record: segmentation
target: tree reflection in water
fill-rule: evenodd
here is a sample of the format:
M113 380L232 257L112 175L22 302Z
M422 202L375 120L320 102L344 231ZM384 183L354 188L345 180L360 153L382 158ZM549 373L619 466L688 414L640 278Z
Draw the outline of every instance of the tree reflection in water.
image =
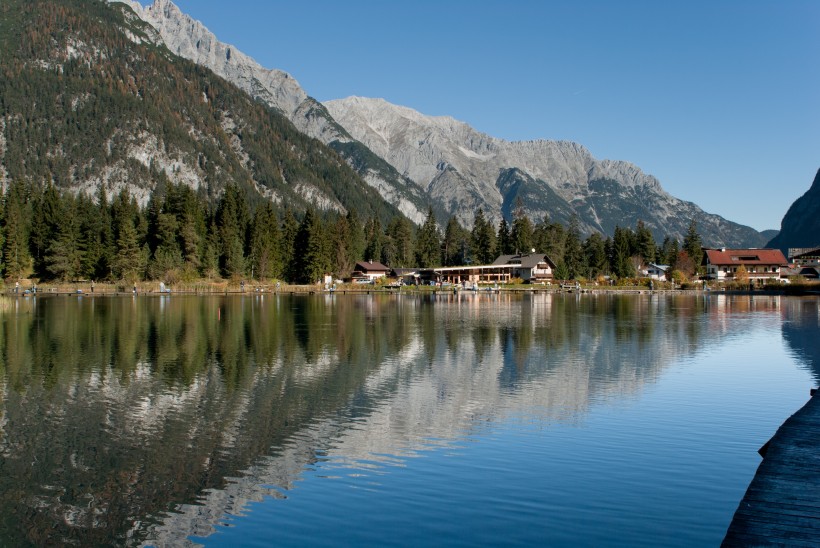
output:
M0 325L0 535L8 544L140 544L148 540L168 542L206 533L227 514L241 512L247 501L285 493L331 443L352 463L404 456L432 440L454 440L481 421L525 408L534 409L546 420L576 420L593 400L637 391L674 359L732 331L726 316L748 305L698 297L447 294L420 296L370 295L356 296L249 296L41 297L13 301L5 307ZM803 324L784 322L784 338L806 352L804 329L817 330L817 318L799 308ZM778 311L780 300L760 299L753 306Z

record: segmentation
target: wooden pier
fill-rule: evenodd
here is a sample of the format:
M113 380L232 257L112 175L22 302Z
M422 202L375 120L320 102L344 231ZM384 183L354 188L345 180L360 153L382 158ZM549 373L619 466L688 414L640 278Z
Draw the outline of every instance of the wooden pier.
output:
M722 544L726 547L743 546L787 546L792 547L807 546L820 547L820 392L812 390L812 396L806 405L788 419L778 430L772 439L760 449L763 460L736 511Z

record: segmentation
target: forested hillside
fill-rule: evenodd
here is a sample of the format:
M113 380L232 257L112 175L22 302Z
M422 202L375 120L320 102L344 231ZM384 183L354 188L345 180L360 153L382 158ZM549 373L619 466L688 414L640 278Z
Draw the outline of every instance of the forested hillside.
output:
M331 149L295 130L289 121L207 70L175 56L151 42L151 29L122 6L93 0L5 0L0 6L0 172L3 183L28 181L53 184L58 188L96 194L103 185L112 196L125 187L144 206L164 174L170 179L191 186L211 205L229 183L245 190L253 202L272 201L277 212L288 206L301 213L311 204L318 209L342 212L356 208L364 217L376 216L386 223L398 212L384 201Z
M336 152L295 130L289 121L207 70L176 57L153 41L152 30L123 5L87 0L7 0L0 4L0 182L3 186L0 231L2 277L7 281L30 277L40 281L103 280L131 282L148 278L172 283L203 278L258 279L313 283L326 274L346 278L357 260L379 260L393 267L425 267L489 263L498 255L533 249L549 254L558 266L557 277L634 276L640 263L656 261L674 264L685 274L693 273L699 262L700 241L693 222L683 247L672 238L657 246L648 228L639 222L634 230L616 226L612 238L593 234L583 241L577 217L571 217L567 226L546 217L534 224L520 207L511 212L512 221L494 225L480 208L474 214L469 232L453 216L441 232L433 208L418 228L364 183Z

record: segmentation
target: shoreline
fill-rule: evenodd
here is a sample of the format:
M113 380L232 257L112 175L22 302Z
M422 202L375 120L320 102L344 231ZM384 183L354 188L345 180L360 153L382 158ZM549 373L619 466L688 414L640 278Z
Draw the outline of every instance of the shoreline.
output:
M35 293L31 287L9 288L2 290L2 294L8 297L65 296L107 297L116 296L157 296L184 295L188 296L239 295L331 295L335 294L350 295L402 294L411 295L462 294L468 295L501 294L563 294L590 295L613 294L651 295L704 295L791 296L820 296L820 285L807 288L803 287L747 290L725 289L653 289L642 287L592 287L568 288L544 286L485 287L477 290L448 287L410 286L397 287L377 286L346 286L329 289L312 285L282 285L278 287L266 285L250 285L243 288L240 284L214 283L184 285L161 290L157 283L136 284L136 291L125 289L122 284L95 284L93 290L89 284L64 284L37 286Z

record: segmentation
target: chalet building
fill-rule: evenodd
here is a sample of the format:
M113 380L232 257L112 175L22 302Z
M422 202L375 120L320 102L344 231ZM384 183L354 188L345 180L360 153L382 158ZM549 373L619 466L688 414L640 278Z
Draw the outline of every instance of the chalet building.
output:
M669 265L661 265L650 263L641 269L641 274L644 276L654 280L666 280Z
M528 283L540 283L552 280L556 265L544 254L531 253L524 255L500 255L491 265L474 265L454 267L443 267L431 269L439 281L455 283L467 282L472 283L505 283L515 278L519 278Z
M780 278L781 270L788 267L788 262L782 252L778 249L722 249L704 249L703 265L706 267L706 278L722 281L734 280L738 270L741 266L745 269L749 280L763 280L773 278Z
M794 265L793 267L781 269L781 277L799 277L811 280L820 279L820 265Z
M820 247L813 248L789 248L789 258L791 262L801 266L808 265L814 266L816 265L820 265Z
M391 269L381 263L372 261L360 261L356 263L352 276L353 281L364 281L371 282L379 278L387 276L390 273Z

